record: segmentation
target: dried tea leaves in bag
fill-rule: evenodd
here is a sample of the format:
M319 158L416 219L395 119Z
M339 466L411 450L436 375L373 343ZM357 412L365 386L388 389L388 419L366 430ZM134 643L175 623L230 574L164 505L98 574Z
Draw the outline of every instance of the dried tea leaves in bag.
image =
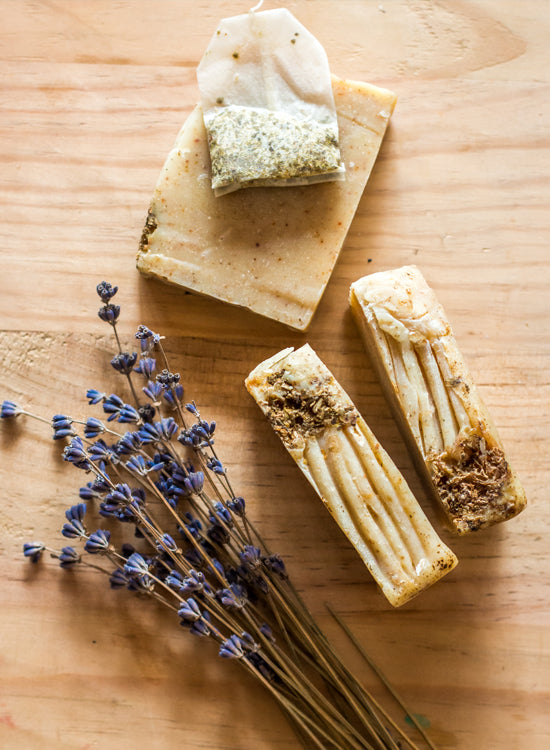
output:
M208 135L212 170L212 186L217 195L252 186L300 185L345 178L338 142L338 127L327 56L322 46L286 9L252 12L222 20L197 70L204 120Z

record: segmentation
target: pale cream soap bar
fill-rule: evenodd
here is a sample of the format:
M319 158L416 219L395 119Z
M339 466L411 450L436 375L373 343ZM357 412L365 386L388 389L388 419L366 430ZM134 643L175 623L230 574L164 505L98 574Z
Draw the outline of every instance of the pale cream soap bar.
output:
M461 535L511 518L523 510L526 504L524 491L508 460L497 432L458 347L446 314L416 266L406 266L398 269L371 274L353 283L350 294L351 308L407 443L429 490L443 509L452 529Z
M295 187L253 187L216 198L211 187L210 160L201 108L197 107L187 119L163 168L151 203L137 258L137 267L144 274L250 310L299 330L305 330L309 324L332 272L378 153L396 98L392 92L360 82L343 80L333 76L333 87L338 119L341 151L346 170L345 181Z
M441 540L427 519L403 477L380 445L344 390L308 344L297 350L286 349L258 365L247 378L246 385L284 444L348 539L354 546L390 603L398 607L442 577L456 565L457 559Z

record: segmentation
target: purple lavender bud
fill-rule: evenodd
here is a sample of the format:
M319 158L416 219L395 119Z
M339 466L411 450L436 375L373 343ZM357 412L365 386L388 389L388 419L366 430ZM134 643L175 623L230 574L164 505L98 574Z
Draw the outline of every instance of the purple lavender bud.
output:
M136 454L131 457L125 464L128 470L132 472L136 473L142 476L146 476L149 470L147 464L145 460L141 454Z
M167 417L156 423L156 427L159 435L166 440L171 440L177 432L179 428L177 424L172 417Z
M99 513L102 517L109 518L119 518L120 508L118 505L108 502L101 502L99 508Z
M151 401L157 402L159 399L163 391L163 387L160 383L149 381L146 387L142 389L146 396L151 399Z
M146 499L146 494L143 488L138 487L131 490L131 496L134 502L138 504L144 504ZM120 485L126 488L129 485Z
M79 496L81 500L85 501L89 501L102 497L101 493L97 491L92 482L88 482L85 487L81 487L79 490Z
M248 600L245 589L238 584L232 584L229 588L223 589L217 592L217 596L223 606L230 608L240 609L244 608Z
M233 659L234 658L240 659L244 656L244 652L240 638L236 635L232 635L222 643L219 650L219 656L223 658Z
M135 584L138 589L147 592L152 592L155 586L154 580L148 575L146 574L133 579L133 583Z
M184 393L183 385L178 383L169 390L165 390L163 394L164 399L174 408L176 407L176 402L180 402L183 397Z
M141 374L149 379L151 378L156 369L156 361L154 358L146 357L141 357L137 365L134 369L135 373Z
M226 578L226 573L224 568L217 558L212 558L212 561L214 568L222 578Z
M245 514L245 502L244 498L240 497L235 497L226 502L227 507L235 514L241 517Z
M201 618L201 612L198 605L195 600L191 596L188 599L182 602L178 611L179 617L186 622L195 622Z
M154 345L158 344L162 338L159 334L155 333L145 325L140 325L134 337L142 341L150 341Z
M188 521L184 525L186 529L193 537L198 539L200 537L202 529L202 524L199 519L193 518L190 513L185 513L184 516Z
M246 545L243 551L239 555L241 562L247 570L254 570L261 566L261 550L254 546L250 545Z
M197 620L191 627L188 631L192 634L201 637L206 637L211 634L211 630L206 622L204 621L208 613L204 611L202 620Z
M93 417L89 417L86 421L84 429L84 436L88 439L93 439L104 432L105 428L103 424L100 420Z
M223 503L218 501L214 505L215 516L211 516L210 521L215 524L218 520L221 523L231 527L233 524L233 520L230 512Z
M54 431L53 438L55 441L67 437L71 437L76 435L76 433L72 427L72 421L69 417L59 414L52 417L52 426Z
M272 643L275 643L275 639L276 640L274 636L271 628L267 623L263 623L260 627L260 631L264 637Z
M65 512L65 514L67 521L63 526L61 534L67 538L78 538L86 536L86 530L82 522L86 511L86 503L80 503L75 505L74 505Z
M166 369L163 369L157 376L156 380L160 383L166 388L169 388L176 385L180 380L180 373L173 373Z
M106 500L119 504L123 504L131 502L133 498L131 489L128 484L124 483L120 483L114 486L116 487L107 495Z
M85 551L91 554L101 554L106 552L109 550L110 542L110 531L105 529L99 529L89 536L84 547Z
M98 312L100 319L112 325L116 324L117 321L120 314L120 306L109 303L100 308Z
M125 572L132 576L140 576L148 574L149 567L146 561L139 553L135 552L128 559L124 567Z
M127 431L115 445L114 448L118 456L128 455L132 454L142 446L142 442L137 432Z
M118 417L118 422L123 423L136 423L140 421L140 416L138 412L134 407L129 404L124 404L120 410Z
M216 426L216 422L212 422L210 423L205 420L201 420L197 423L196 428L201 431L201 434L205 435L209 440L214 433Z
M147 445L158 441L160 438L156 424L146 423L140 427L136 434L137 434L140 440L143 445Z
M95 389L88 389L86 393L86 397L90 405L94 405L100 403L106 398L106 394L103 393Z
M189 495L194 494L198 494L202 491L204 484L204 476L203 472L199 471L197 472L190 472L187 477L183 478L183 485L185 489Z
M102 494L106 492L110 489L110 478L105 472L104 466L101 463L99 467L105 476L97 476L94 480L91 485L92 490L97 493Z
M129 375L133 370L138 356L136 352L131 353L127 352L123 352L114 356L111 362L112 367L117 371L125 375Z
M286 578L287 576L285 564L280 556L275 554L268 557L264 557L263 560L265 567L278 575L282 578Z
M198 441L195 445L194 435L190 429L182 430L177 439L181 444L186 446L193 447L197 444L198 446Z
M103 461L106 462L110 462L113 457L113 449L107 445L103 439L99 439L89 447L89 459L95 463Z
M182 582L181 587L181 591L188 592L198 592L203 591L206 583L206 580L203 573L191 570L189 576L185 577Z
M140 324L136 333L135 336L136 339L145 340L153 336L153 331L146 326L142 324Z
M81 558L80 554L76 551L74 547L68 546L62 548L61 554L59 556L59 563L62 568L69 568L80 562Z
M199 412L194 401L193 402L185 404L185 409L190 413L196 417L199 418Z
M63 459L84 470L89 471L91 465L84 447L83 442L80 437L75 436L64 450L63 453Z
M207 463L207 468L211 470L215 474L223 475L225 472L221 461L216 458L211 458Z
M167 551L177 552L178 548L173 538L169 534L165 533L162 537L162 539L157 542L157 548L160 551L164 551L169 550Z
M30 558L31 562L36 563L41 557L45 549L45 544L41 542L29 542L23 544L23 552L24 556Z
M248 653L256 653L260 648L260 646L248 632L243 631L240 636L241 644L244 650Z
M111 298L115 296L118 290L118 286L112 286L109 282L103 281L97 285L96 290L99 296L103 302L109 302Z
M162 452L162 450L156 450L150 462L152 466L158 467L163 470L163 476L166 476L172 479L172 473L176 464L169 453Z
M176 591L179 591L182 586L184 580L183 577L179 571L171 570L166 577L164 582L171 588Z
M0 418L5 419L15 418L22 413L22 409L13 402L6 400L2 404L0 410Z
M103 409L105 413L109 414L108 421L112 421L112 420L117 418L124 404L123 400L115 394L111 394L103 400Z

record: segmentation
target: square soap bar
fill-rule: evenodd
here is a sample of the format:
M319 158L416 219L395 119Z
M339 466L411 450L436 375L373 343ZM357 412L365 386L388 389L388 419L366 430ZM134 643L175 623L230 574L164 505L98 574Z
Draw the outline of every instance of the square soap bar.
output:
M137 267L144 274L250 310L299 330L307 329L328 282L379 150L396 98L392 92L359 82L332 78L339 125L341 153L346 167L345 181L295 187L255 187L215 198L210 181L210 160L201 107L195 108L183 126L162 170L149 210L137 257Z

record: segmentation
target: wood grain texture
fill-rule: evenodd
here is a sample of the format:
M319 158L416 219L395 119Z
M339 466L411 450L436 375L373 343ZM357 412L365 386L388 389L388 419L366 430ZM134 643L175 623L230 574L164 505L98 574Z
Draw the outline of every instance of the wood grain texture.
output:
M266 538L283 555L299 588L346 660L356 665L355 652L325 612L324 602L331 602L417 712L429 717L433 739L442 750L543 750L550 746L550 595L547 486L550 467L549 221L550 21L546 3L535 0L380 0L296 0L285 4L325 45L333 72L394 89L400 97L379 158L329 285L307 335L292 332L271 321L140 278L133 265L138 241L157 175L182 123L198 97L194 70L219 18L248 8L235 0L119 0L0 0L0 196L2 228L0 294L1 397L16 400L48 416L61 410L79 418L88 413L82 396L87 388L116 389L116 374L106 370L112 345L96 315L95 283L104 278L119 284L126 338L142 321L167 335L169 354L202 411L219 422L219 447ZM348 285L363 274L408 263L418 265L444 305L461 348L526 489L530 506L517 520L462 540L442 535L461 561L447 578L399 611L390 610L359 560L284 451L242 385L252 367L281 348L309 342L345 388L406 476L431 519L436 517L424 497L347 309ZM232 750L294 750L298 745L272 700L200 642L186 638L164 613L106 589L91 574L79 578L45 565L39 570L20 557L21 542L38 537L57 543L64 508L74 502L81 478L60 462L58 448L39 425L2 424L0 431L0 553L4 573L0 625L0 745L8 749L173 748ZM360 664L357 669L370 685L373 677Z

